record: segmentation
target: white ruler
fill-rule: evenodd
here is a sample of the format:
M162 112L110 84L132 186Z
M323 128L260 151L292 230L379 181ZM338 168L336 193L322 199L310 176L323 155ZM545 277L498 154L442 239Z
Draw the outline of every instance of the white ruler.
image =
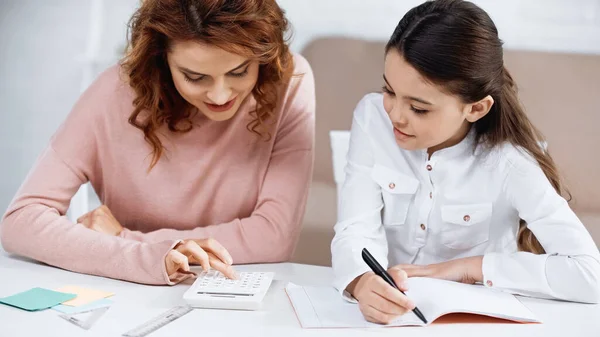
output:
M132 330L129 331L121 336L128 337L143 337L157 330L175 320L185 315L193 310L193 308L189 306L185 305L186 306L177 306L146 322Z

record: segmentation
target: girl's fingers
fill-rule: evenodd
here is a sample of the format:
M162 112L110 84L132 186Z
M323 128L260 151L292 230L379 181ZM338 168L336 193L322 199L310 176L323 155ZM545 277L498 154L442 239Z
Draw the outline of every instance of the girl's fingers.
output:
M384 298L392 302L401 307L411 310L415 308L415 304L405 295L385 282L381 277L373 284L372 291Z
M366 319L371 322L381 324L388 324L392 322L397 316L384 313L380 311L372 306L368 305L361 306L361 311Z

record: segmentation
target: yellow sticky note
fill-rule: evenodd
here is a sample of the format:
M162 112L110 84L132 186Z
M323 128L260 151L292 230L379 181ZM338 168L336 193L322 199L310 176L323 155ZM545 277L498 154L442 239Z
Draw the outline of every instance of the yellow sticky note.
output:
M76 286L66 286L56 289L56 291L67 293L75 294L78 296L71 300L61 303L64 305L76 307L90 303L100 299L106 298L114 295L114 293L99 290L84 288Z

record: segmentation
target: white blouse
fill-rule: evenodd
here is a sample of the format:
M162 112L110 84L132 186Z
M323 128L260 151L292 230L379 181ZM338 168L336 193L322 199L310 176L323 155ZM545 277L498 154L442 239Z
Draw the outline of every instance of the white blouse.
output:
M460 144L434 152L429 159L426 150L410 151L401 149L396 142L391 121L383 107L383 95L371 93L362 99L355 110L351 133L345 182L342 188L339 222L335 225L335 237L332 243L333 268L335 273L334 285L341 293L353 279L370 270L361 257L362 248L367 248L384 267L399 264L430 264L472 256L483 256L483 285L512 293L530 296L596 303L600 300L600 252L586 229L563 198L558 195L534 159L509 143L490 150L474 147L474 135L472 131ZM547 253L540 255L517 251L518 219L524 219Z

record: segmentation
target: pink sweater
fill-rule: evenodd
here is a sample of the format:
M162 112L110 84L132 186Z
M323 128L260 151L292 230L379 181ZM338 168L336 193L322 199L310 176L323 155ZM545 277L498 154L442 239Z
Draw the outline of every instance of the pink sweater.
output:
M233 119L223 122L212 122L201 114L195 117L193 130L183 134L170 132L164 126L160 138L166 150L157 165L148 173L152 149L144 139L142 132L127 122L132 109L133 91L125 82L118 66L108 69L84 93L39 158L9 207L0 224L0 236L5 250L68 270L147 284L171 284L165 270L164 259L168 251L181 239L215 238L229 250L236 264L284 261L290 259L298 238L312 174L313 165L315 100L314 79L309 64L300 56L294 55L295 68L293 77L272 118L271 139L259 138L245 128L251 119L249 113L256 103L252 97L247 98ZM100 199L126 229L117 237L99 233L69 221L65 216L71 199L81 184L91 182Z

